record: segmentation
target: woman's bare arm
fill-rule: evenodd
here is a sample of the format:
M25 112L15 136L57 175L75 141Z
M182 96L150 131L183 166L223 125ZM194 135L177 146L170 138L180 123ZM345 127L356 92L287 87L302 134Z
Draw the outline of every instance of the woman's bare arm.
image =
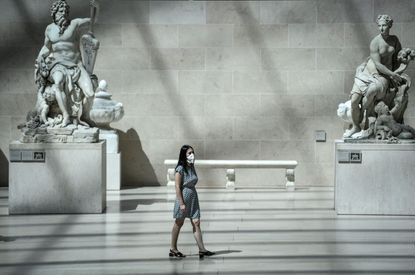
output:
M176 195L180 205L184 205L184 202L181 187L182 176L181 174L177 172L175 175L175 187Z

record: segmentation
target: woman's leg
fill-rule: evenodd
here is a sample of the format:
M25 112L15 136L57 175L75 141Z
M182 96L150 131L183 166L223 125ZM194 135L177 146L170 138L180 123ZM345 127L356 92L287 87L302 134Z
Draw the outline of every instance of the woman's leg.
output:
M202 234L200 227L200 219L191 219L191 221L193 229L193 233L196 241L199 248L199 251L203 251L202 252L206 251L206 250L203 243Z
M171 248L173 251L177 251L177 242L181 227L183 226L184 222L184 218L182 219L176 219L174 224L173 226L172 233L171 244Z

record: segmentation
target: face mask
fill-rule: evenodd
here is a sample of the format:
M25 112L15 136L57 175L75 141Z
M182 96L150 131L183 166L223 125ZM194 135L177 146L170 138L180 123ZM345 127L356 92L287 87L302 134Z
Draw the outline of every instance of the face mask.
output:
M187 161L189 164L193 164L194 162L194 154L193 153L188 156L187 157Z

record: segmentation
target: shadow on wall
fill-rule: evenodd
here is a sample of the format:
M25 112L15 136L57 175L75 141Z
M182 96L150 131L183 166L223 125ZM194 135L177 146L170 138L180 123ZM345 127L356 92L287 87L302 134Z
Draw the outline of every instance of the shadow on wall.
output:
M0 150L0 187L8 187L9 169L9 162L6 156L2 150Z
M162 185L158 181L154 170L148 158L143 150L139 137L135 129L130 129L125 133L119 130L118 131L120 143L121 161L121 189L147 186L158 186Z

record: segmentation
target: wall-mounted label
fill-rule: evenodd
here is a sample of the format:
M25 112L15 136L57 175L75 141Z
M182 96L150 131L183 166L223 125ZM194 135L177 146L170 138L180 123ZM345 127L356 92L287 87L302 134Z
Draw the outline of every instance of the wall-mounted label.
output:
M337 155L338 163L362 163L362 152L360 151L338 151Z
M315 141L318 142L326 142L326 132L323 130L316 130L315 133Z
M41 150L10 150L10 162L45 162L46 155L45 151Z

